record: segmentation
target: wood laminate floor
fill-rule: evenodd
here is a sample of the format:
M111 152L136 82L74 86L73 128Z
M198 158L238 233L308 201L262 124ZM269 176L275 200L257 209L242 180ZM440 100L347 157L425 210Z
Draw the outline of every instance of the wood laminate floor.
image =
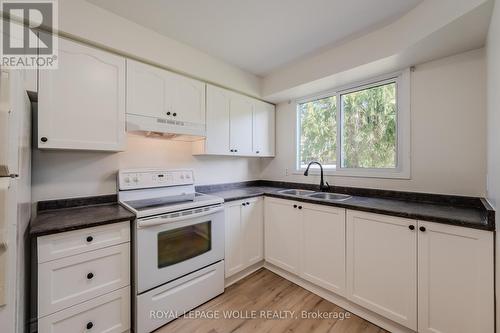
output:
M293 333L311 332L350 333L380 333L388 332L363 319L352 314L332 303L265 269L261 269L227 288L225 293L193 310L201 312L191 312L192 317L182 317L177 319L156 331L156 333L224 333L231 332L246 333L267 332L278 333L282 332ZM331 317L326 319L310 318L303 319L302 314L311 316L319 313ZM202 318L205 316L218 316L218 319ZM235 315L244 316L244 318L227 318ZM351 318L345 317L348 312ZM344 315L344 319L338 318Z

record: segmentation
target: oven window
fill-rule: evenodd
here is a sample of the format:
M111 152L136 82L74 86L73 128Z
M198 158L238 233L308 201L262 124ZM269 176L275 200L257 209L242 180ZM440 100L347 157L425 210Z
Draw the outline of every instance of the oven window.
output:
M192 258L207 252L211 250L211 221L201 223L177 229L161 232L158 235L158 268L169 266Z

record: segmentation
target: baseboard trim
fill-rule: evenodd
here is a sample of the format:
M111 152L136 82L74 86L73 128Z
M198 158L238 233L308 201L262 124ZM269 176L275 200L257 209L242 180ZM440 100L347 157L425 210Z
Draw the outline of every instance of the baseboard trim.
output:
M331 302L356 315L390 332L397 333L414 333L416 332L375 313L360 306L352 302L345 298L307 281L296 275L288 272L268 262L264 262L263 267L276 274L315 294L324 299Z
M258 270L264 267L264 260L261 261L256 263L231 276L225 279L225 288L226 288L246 277Z

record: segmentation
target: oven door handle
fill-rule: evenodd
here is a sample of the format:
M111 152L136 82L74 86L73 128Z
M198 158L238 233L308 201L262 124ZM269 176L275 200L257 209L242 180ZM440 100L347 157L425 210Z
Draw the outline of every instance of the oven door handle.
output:
M137 227L140 228L148 227L152 226L165 224L169 224L181 221L200 217L212 214L220 211L224 209L224 206L220 205L206 210L202 212L193 214L189 214L181 216L173 217L160 217L148 219L142 219L137 220Z

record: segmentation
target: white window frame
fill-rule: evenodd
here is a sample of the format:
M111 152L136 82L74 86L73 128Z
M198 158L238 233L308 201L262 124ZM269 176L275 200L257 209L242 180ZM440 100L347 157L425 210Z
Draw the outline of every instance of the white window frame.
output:
M298 105L327 97L336 96L337 110L337 141L336 162L337 164L335 168L323 168L326 175L353 177L388 178L407 179L411 179L411 127L410 86L410 69L380 76L363 81L339 87L335 89L323 92L314 96L310 96L296 100L295 155L295 174L303 174L305 168L300 165L299 147L300 143L300 114ZM395 168L345 168L339 167L341 162L342 132L342 128L341 95L386 84L396 82L397 106L396 118L397 122L396 135L397 139L396 146L396 154L397 159ZM320 172L318 167L311 167L311 173L315 174Z

